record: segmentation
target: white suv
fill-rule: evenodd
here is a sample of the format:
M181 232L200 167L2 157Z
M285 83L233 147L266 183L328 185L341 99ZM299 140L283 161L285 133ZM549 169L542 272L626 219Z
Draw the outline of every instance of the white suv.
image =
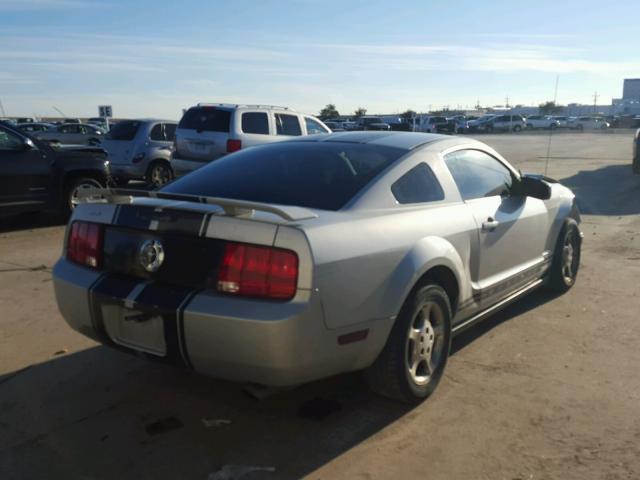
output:
M278 141L286 140L297 136L330 133L330 129L315 117L298 113L286 107L260 105L208 104L201 103L186 110L176 129L174 150L171 162L173 171L176 176L181 176L225 155L247 147Z

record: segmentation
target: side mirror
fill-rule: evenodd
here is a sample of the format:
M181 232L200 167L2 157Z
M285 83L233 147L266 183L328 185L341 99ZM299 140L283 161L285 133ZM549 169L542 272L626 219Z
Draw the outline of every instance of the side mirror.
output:
M523 175L519 181L515 181L511 190L511 196L523 196L535 198L542 200L548 200L551 196L551 188L548 183L543 180L541 176L527 175Z
M29 138L25 138L23 144L24 151L25 150L31 150L36 148L36 147L33 141Z

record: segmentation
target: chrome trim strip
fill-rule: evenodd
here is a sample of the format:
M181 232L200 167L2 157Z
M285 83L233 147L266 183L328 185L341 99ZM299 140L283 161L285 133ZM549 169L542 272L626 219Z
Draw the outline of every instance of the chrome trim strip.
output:
M513 302L525 294L537 288L543 283L544 279L539 279L515 292L497 303L473 316L467 320L459 324L452 328L452 333L455 335L472 326L472 325Z

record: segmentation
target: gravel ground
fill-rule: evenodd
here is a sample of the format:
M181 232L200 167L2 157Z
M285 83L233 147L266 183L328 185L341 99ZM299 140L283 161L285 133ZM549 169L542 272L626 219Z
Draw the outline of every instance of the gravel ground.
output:
M248 397L239 386L152 363L104 348L70 330L57 312L52 290L51 268L60 253L63 227L47 216L0 218L0 478L61 478L203 479L227 465L274 467L276 471L247 473L245 479L314 478L330 479L413 478L446 479L640 479L640 323L640 178L630 175L631 132L606 134L558 133L552 137L548 173L576 191L583 214L584 248L578 284L566 295L555 297L540 290L457 338L445 376L434 397L413 409L370 395L356 374L340 376L273 395L259 402ZM546 133L480 136L524 171L543 173L549 138ZM206 427L203 420L229 420ZM242 469L229 476L212 478L240 478Z

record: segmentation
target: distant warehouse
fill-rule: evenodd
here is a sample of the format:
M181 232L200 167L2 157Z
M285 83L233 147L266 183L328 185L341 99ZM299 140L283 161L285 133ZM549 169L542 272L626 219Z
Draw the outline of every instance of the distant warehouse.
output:
M640 78L635 79L625 79L623 86L623 100L636 100L640 101Z

